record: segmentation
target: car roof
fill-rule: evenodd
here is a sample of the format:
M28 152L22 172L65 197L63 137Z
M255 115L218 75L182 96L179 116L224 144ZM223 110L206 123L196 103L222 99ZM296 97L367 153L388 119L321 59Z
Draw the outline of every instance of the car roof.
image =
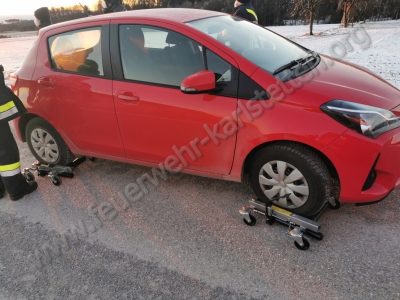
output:
M156 8L152 9L147 9L135 10L113 13L97 15L98 16L77 19L69 21L59 23L46 27L41 30L43 33L49 29L53 29L63 27L67 25L71 25L83 23L90 21L105 20L114 20L130 18L142 18L154 20L164 20L182 23L205 18L223 15L225 13L206 10L195 9L179 8Z

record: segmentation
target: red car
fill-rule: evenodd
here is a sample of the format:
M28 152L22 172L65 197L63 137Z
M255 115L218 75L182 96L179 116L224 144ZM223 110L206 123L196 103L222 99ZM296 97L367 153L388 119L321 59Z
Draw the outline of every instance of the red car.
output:
M117 13L65 22L42 29L22 66L13 77L11 83L15 93L22 99L29 113L14 121L19 139L27 142L34 156L43 163L67 164L80 155L90 156L149 166L161 167L171 172L182 172L232 181L242 181L247 174L257 197L302 215L309 216L318 212L331 196L342 202L365 203L381 200L400 185L400 91L376 75L361 67L318 54L292 42L262 27L223 13L188 9L153 9Z

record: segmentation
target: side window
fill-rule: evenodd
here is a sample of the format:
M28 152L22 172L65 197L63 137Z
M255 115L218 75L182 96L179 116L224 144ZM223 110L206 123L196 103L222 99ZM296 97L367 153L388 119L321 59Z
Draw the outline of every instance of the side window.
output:
M119 29L120 51L124 78L137 81L175 86L179 86L184 78L192 74L204 69L200 44L176 32L156 27L140 25L120 25Z
M72 31L53 36L48 39L48 44L50 51L52 68L56 70L73 72L86 75L104 76L102 61L101 44L101 28L88 28L86 29Z
M239 70L223 59L214 53L207 49L206 50L207 69L211 71L215 74L216 81L216 85L220 88L220 92L218 92L218 95L225 96L233 97L237 97L238 88L238 84Z
M209 70L215 73L216 77L216 82L228 82L232 80L232 65L231 65L227 62L209 50L207 48L206 52L207 66L208 70Z

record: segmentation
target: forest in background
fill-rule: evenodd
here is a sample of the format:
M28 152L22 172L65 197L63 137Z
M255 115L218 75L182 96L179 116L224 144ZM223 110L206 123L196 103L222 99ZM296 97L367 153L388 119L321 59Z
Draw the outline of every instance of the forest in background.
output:
M286 0L252 0L252 4L259 18L259 24L266 26L293 25L323 23L340 23L342 19L344 6L346 3L354 5L355 9L354 21L375 21L391 19L398 19L400 10L400 0ZM233 13L234 7L234 0L123 0L123 4L127 10L173 7L194 8ZM103 10L100 0L90 8L86 6L81 7L79 4L69 7L52 7L50 11L52 22L57 23L74 19L85 17L89 14L94 15L102 14ZM27 20L9 19L0 24L0 32L13 31L25 31L38 30L32 20ZM312 27L309 32L312 34Z

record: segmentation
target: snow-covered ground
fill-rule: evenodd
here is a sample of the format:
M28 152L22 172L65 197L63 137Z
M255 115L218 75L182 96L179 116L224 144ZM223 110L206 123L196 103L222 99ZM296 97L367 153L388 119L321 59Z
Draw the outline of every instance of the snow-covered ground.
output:
M267 28L280 34L281 35L291 39L293 39L308 33L309 31L309 25L297 25L293 26L287 25L289 26L277 26L267 27ZM315 29L313 30L314 34L316 34L333 29L337 29L339 28L339 24L327 24L315 25L315 23L313 27Z
M269 29L289 38L297 43L322 54L333 55L347 61L360 65L374 72L400 89L400 21L383 21L379 22L369 22L365 24L355 24L353 28L339 28L339 24L330 24L314 25L314 35L309 37L308 33L309 25L269 27ZM6 71L6 79L10 73L16 71L21 65L23 60L36 37L32 36L29 37L23 37L0 39L0 64L3 64Z
M14 31L9 31L1 32L0 35L6 36L10 38L26 37L31 36L37 36L38 32L37 30L33 31L26 31L22 32Z
M29 36L31 37L10 38L0 39L0 64L2 64L5 70L5 79L7 85L8 81L9 74L16 71L20 67L30 48L37 36Z
M314 25L313 36L308 35L309 26L290 26L268 27L271 30L286 37L303 46L315 51L332 56L334 54L342 59L362 66L374 72L395 86L400 89L400 20L394 21L369 22L365 24L355 24L353 28L339 28L339 25L330 24L318 25Z

